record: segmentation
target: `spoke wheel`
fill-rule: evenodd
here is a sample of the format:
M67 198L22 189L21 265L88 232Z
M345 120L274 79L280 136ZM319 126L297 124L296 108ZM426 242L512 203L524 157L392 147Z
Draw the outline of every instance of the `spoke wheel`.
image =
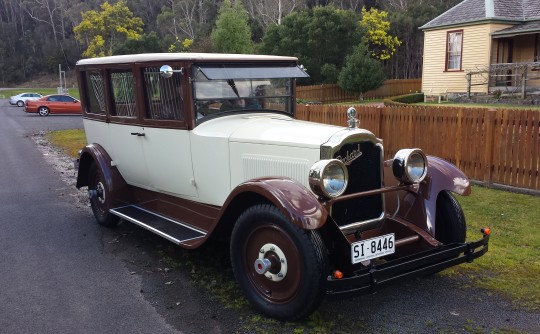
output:
M92 163L90 167L89 173L88 190L89 198L92 210L97 222L104 226L111 227L116 225L119 221L119 217L114 215L109 212L110 206L110 198L101 169L100 169L96 163Z
M328 263L324 245L317 231L304 230L294 225L286 219L276 207L268 205L258 205L248 209L242 214L234 228L231 240L231 260L235 275L238 281L251 304L260 311L270 316L285 320L294 320L307 316L317 307L323 299L326 291L325 286Z
M24 101L17 101L17 106L19 107L23 107L24 105Z
M42 107L44 106L40 107L39 106L38 112L40 116L48 116L49 114L49 109L46 107Z

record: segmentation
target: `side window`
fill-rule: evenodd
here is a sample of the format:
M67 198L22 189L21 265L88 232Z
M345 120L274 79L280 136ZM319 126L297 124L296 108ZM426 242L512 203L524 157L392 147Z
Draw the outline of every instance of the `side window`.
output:
M145 118L149 119L168 120L184 120L181 85L180 79L182 74L175 72L171 78L164 78L160 75L158 67L143 68L144 87L145 93L146 114Z
M463 35L463 30L458 30L460 31L455 31L447 32L447 48L446 53L447 51L446 59L447 57L446 68L447 71L457 70L461 70L462 60Z
M110 114L113 116L119 116L132 118L136 118L135 97L135 86L133 75L131 70L113 70L109 72L113 99L112 103L113 109Z
M84 72L85 92L86 101L85 102L85 112L93 114L105 114L105 98L103 84L103 80L102 76L100 72L96 70L89 70Z

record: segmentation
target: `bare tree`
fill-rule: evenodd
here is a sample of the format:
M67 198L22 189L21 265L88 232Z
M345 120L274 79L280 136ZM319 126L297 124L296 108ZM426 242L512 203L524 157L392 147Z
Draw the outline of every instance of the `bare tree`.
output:
M245 5L244 6L252 18L258 18L264 27L267 27L273 24L280 25L283 17L302 7L303 9L303 1L297 0L245 0Z
M33 19L38 22L44 23L51 28L52 32L52 36L54 40L56 45L58 45L58 30L61 30L61 17L62 5L61 1L57 0L31 0L23 3L23 10Z

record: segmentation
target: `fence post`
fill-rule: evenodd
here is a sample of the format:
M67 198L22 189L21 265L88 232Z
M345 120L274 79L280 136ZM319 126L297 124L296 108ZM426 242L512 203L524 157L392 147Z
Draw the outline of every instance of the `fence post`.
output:
M382 137L382 129L383 117L383 113L385 106L378 105L377 107L378 125L377 130L378 128L378 133L375 135L380 138Z
M493 150L494 148L494 122L496 110L491 108L487 110L484 117L485 121L484 126L485 126L484 139L484 183L488 188L492 183Z
M464 169L463 168L461 161L461 152L462 134L463 112L463 107L458 108L457 119L457 128L455 141L457 146L455 152L455 165L459 167L460 169Z

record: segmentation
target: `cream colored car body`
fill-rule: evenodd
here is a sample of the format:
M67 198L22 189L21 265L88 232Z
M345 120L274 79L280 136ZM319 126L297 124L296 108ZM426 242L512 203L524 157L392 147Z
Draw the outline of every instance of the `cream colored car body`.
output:
M288 116L270 113L232 115L213 119L199 125L193 131L112 124L84 119L88 143L99 142L111 156L112 161L128 184L154 191L217 206L221 206L234 188L243 182L260 177L275 176L292 178L300 182L309 189L308 174L312 165L320 159L320 147L344 127L332 126L296 120ZM144 136L137 138L130 134L144 131Z

